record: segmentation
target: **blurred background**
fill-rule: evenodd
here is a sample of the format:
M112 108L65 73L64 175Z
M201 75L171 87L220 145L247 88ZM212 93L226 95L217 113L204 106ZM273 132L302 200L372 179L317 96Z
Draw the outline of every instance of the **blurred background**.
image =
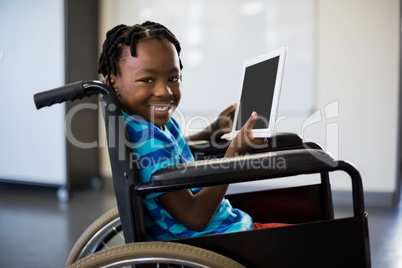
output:
M397 0L198 0L16 0L12 1L0 0L0 89L3 101L0 106L0 183L0 188L14 197L0 202L4 204L18 203L19 190L9 191L9 184L35 185L52 191L56 190L59 201L69 201L71 191L84 181L91 181L93 185L110 184L111 172L106 148L106 141L97 97L59 105L37 111L31 98L35 93L81 80L103 79L97 74L97 61L106 32L117 24L135 24L150 20L162 23L174 33L182 44L183 78L183 98L175 115L186 133L205 127L227 106L238 101L240 94L240 74L243 61L284 45L288 46L288 51L277 121L277 132L297 132L304 140L318 143L336 158L352 162L362 173L366 206L390 209L398 207L400 196L400 124L401 2ZM350 200L350 182L341 174L335 174L332 184L335 204L344 204ZM236 192L271 186L259 182L231 186L230 191ZM65 204L55 202L53 209L66 211ZM5 210L0 210L0 228L4 226ZM279 186L295 183L290 179L276 182ZM83 108L71 118L71 113L77 106ZM23 189L22 193L27 195L36 188ZM305 175L300 182L314 180ZM83 220L80 227L88 225ZM97 200L101 206L105 200ZM82 146L75 146L78 140Z
M97 60L106 32L117 24L133 24L151 20L164 24L174 33L182 44L183 76L183 98L175 115L186 133L205 127L227 106L238 101L240 93L240 72L243 61L284 45L289 47L277 120L277 131L298 133L305 140L319 143L336 158L353 162L362 173L367 203L395 206L399 199L400 144L399 140L400 42L400 2L396 0L380 1L267 0L263 1L236 1L228 0L212 1L190 0L167 1L163 0L117 0L81 1L18 0L14 1L0 1L0 81L5 100L0 107L0 121L2 125L0 144L0 180L42 184L70 189L76 184L74 178L86 176L111 177L102 125L98 128L97 106L89 106L72 119L73 125L66 128L65 117L75 104L70 103L36 111L32 99L34 93L80 80L103 79L96 74ZM337 175L339 179L333 180L333 187L340 194L333 196L341 202L350 185L348 181ZM64 133L70 133L75 140L87 144L90 148L76 148ZM262 187L241 185L234 191L240 191L246 187Z

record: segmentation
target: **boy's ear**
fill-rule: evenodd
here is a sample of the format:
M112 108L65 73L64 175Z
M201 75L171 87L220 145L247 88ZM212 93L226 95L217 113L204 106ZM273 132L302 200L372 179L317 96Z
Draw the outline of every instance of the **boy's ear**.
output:
M111 88L115 90L117 94L118 95L119 95L118 93L118 89L116 79L117 78L113 75L109 75L105 76L105 77L103 82Z

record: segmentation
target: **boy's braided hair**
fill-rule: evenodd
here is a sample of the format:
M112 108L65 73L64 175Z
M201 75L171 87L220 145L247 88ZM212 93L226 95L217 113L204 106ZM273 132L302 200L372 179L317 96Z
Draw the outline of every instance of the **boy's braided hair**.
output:
M140 40L162 40L164 39L172 43L175 47L179 57L180 69L183 68L180 56L181 47L179 42L171 31L164 26L158 23L147 21L142 24L138 24L131 26L124 25L122 24L115 27L107 32L105 41L104 41L101 54L99 60L98 73L103 75L105 78L108 74L110 79L110 74L117 75L118 71L117 65L122 55L124 46L129 46L130 50L131 56L136 57L136 46Z

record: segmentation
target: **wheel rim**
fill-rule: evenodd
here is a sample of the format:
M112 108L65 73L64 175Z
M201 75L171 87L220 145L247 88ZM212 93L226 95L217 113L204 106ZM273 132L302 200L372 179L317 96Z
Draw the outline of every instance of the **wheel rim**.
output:
M77 259L81 259L103 249L107 249L113 246L125 244L120 218L120 216L102 227L86 244L81 251ZM114 241L112 245L107 244L112 239L118 240L118 242Z
M171 268L182 267L203 268L207 267L226 268L245 268L241 264L227 257L215 252L205 249L185 244L170 242L137 242L114 247L97 252L86 257L69 266L69 268L82 268L105 267L109 268L124 267L143 267Z
M168 258L160 258L154 257L152 258L137 258L129 259L102 266L104 268L114 268L131 267L139 265L154 264L156 268L157 267L161 265L166 265L167 267L171 267L174 265L173 267L192 268L209 268L209 267L201 264L190 261Z

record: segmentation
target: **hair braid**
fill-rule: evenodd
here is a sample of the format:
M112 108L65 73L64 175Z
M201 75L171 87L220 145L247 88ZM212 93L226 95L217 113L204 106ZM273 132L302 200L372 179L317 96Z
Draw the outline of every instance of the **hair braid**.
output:
M139 41L144 40L166 40L172 43L175 47L179 57L180 68L182 69L183 67L180 57L181 47L179 42L171 31L161 24L149 21L147 21L142 24L137 24L132 26L128 26L123 24L116 26L107 32L105 40L102 47L102 51L99 59L98 72L105 77L109 75L109 79L111 74L116 75L118 74L118 63L123 55L123 46L129 46L130 50L131 56L136 57L136 48Z

